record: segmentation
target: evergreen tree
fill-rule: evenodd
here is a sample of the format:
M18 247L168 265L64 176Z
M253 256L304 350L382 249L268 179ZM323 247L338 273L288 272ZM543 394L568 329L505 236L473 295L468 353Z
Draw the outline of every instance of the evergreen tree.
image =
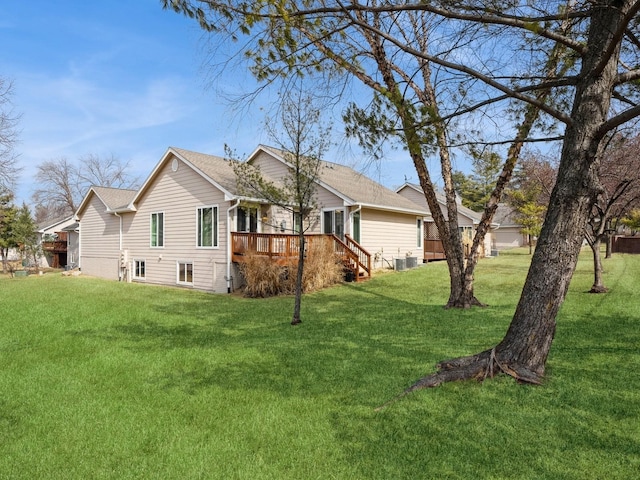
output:
M17 211L12 202L14 196L7 190L2 190L0 193L0 255L2 262L2 269L3 273L7 273L8 269L8 254L10 249L17 247L14 236L13 229Z
M473 169L471 175L466 175L460 171L454 172L452 176L455 188L461 198L463 205L477 212L483 212L487 203L489 200L496 185L497 178L502 168L503 161L497 153L488 151L482 152L472 151L473 158L472 159Z
M37 238L37 226L31 214L29 207L24 203L22 207L17 210L12 230L14 241L18 246L22 259L28 263L34 265L37 271L39 265L39 260L42 254L41 247L38 243Z

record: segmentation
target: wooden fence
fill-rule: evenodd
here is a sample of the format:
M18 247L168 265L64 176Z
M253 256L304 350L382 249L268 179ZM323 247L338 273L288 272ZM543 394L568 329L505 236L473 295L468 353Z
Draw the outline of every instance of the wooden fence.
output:
M613 238L612 249L613 253L623 253L640 254L640 236L617 236Z

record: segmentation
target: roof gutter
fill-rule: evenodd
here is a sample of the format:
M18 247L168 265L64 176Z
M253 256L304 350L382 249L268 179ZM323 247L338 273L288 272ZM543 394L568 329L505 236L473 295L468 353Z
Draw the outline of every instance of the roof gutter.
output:
M430 215L429 211L423 210L415 210L401 207L397 207L380 205L364 203L361 202L356 204L358 207L360 209L364 207L382 211L385 211L397 213L404 213L404 214L421 216L425 217Z

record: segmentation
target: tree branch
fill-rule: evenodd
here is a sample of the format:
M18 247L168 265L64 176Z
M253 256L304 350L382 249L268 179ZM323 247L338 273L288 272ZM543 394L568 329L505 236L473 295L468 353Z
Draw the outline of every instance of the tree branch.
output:
M598 134L603 137L606 133L613 130L628 121L640 115L640 105L632 107L617 115L611 118L602 124L598 130Z

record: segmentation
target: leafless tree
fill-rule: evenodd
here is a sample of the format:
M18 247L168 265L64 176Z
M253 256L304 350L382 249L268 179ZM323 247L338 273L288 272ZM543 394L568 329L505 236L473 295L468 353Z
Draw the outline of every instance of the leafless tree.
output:
M316 198L317 185L322 169L322 158L328 147L330 127L322 126L322 109L315 104L317 100L300 89L284 93L280 115L281 129L274 127L273 119L267 119L265 123L271 137L275 141L280 152L287 163L289 173L276 184L263 176L260 170L245 162L233 161L236 179L241 190L256 198L261 198L291 213L295 223L292 230L298 236L298 260L296 273L294 310L291 325L301 324L301 302L303 290L303 276L306 253L306 244L305 233L315 224L314 213L317 209Z
M15 150L16 144L18 140L18 132L17 128L20 118L13 110L12 106L13 86L12 82L0 76L0 186L9 191L13 191L15 187L18 175L21 169L18 165L18 156Z
M592 251L594 266L594 281L590 293L603 293L608 290L604 284L603 273L603 266L600 249L603 242L607 244L607 252L610 253L610 239L617 223L635 208L640 207L640 136L626 141L614 138L607 146L600 165L599 176L601 187L590 213L590 217L585 230L585 237Z
M113 155L102 157L92 154L88 154L79 158L75 163L64 157L53 160L47 160L38 165L35 178L38 186L33 194L33 199L36 205L36 217L38 221L45 219L70 215L76 211L85 194L92 185L117 188L135 188L139 181L128 173L129 163L123 162Z

